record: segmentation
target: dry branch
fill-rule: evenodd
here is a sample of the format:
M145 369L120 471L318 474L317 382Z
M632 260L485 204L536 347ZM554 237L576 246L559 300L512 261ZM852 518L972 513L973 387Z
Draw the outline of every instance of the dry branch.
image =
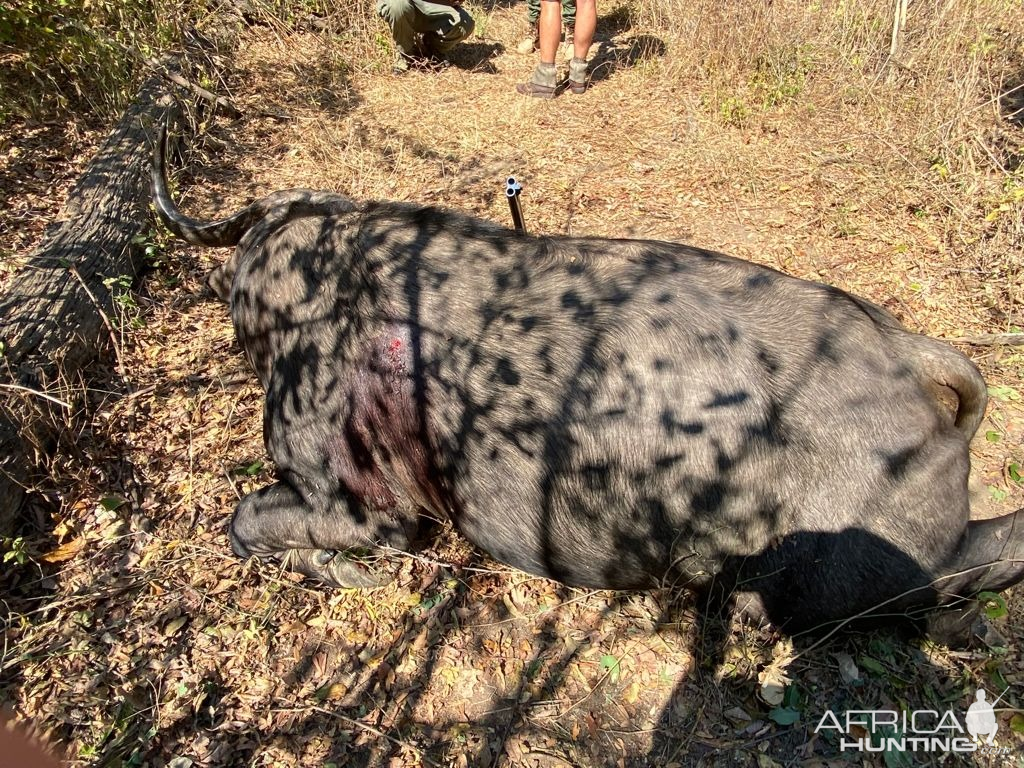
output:
M242 112L226 97L218 96L194 82L187 79L178 73L170 70L154 58L147 63L161 76L173 84L189 89L212 105L220 108L232 119L242 118Z

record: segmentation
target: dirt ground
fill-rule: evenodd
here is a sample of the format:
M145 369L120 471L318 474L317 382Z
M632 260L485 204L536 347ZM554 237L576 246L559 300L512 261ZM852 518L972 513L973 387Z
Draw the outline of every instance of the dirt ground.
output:
M47 501L60 510L44 534L26 537L25 557L3 563L6 604L0 695L6 709L67 753L70 765L535 766L1024 765L1024 602L1019 589L1005 593L1006 611L972 650L954 651L889 630L790 641L764 628L708 626L685 596L577 591L494 564L449 531L416 556L395 554L380 566L395 573L393 584L375 591L317 589L271 566L233 559L224 533L236 499L274 476L262 445L262 395L234 339L227 313L204 289L205 275L228 254L182 246L155 230L156 265L120 306L125 377L105 371L90 385L88 419L53 473L62 483ZM257 25L246 30L227 81L244 118L212 122L175 181L182 208L196 216L224 215L273 190L294 186L439 205L508 223L503 183L509 173L522 180L524 214L533 233L670 238L728 253L852 291L887 307L913 329L952 341L1024 327L1024 242L1010 220L1020 209L999 209L1004 181L978 173L973 191L951 190L938 170L901 142L899 86L863 98L808 75L800 95L738 117L672 64L685 40L641 31L622 10L602 16L591 90L549 102L518 97L512 87L528 75L535 59L514 52L524 30L522 6L498 6L477 11L477 33L443 70L391 76L386 37L352 38ZM965 711L981 687L998 696L999 753L959 756L841 753L836 732L814 731L825 712L867 709ZM97 134L22 124L0 144L4 232L27 228L5 247L12 265L33 246ZM972 448L976 515L1004 514L1024 505L1019 469L1024 460L1024 356L1019 347L961 343L991 384L991 406ZM1024 148L1024 129L994 110L1004 146ZM970 207L989 224L965 234L957 230ZM57 179L39 177L55 155L72 161Z

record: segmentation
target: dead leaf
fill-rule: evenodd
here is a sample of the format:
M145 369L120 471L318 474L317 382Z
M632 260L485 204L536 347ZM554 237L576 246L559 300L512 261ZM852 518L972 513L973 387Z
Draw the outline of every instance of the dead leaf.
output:
M777 670L772 670L769 668L760 674L761 685L759 691L759 695L765 703L773 707L781 706L784 698L785 690L791 679ZM767 675L765 673L772 673Z
M752 718L745 710L738 706L730 709L724 712L723 715L728 719L734 723L737 724L750 722Z
M639 681L633 681L625 690L622 695L623 700L628 704L634 704L638 700L641 687Z
M759 673L758 679L761 684L759 694L763 701L773 707L781 706L786 688L791 681L786 669L794 657L793 644L788 640L782 640L773 649L773 660L766 668Z
M314 694L315 698L320 702L337 700L342 698L348 693L349 689L344 683L336 683L320 688Z
M78 537L70 541L45 554L40 557L41 561L49 563L59 563L67 561L73 558L81 552L84 547L86 542L84 537Z
M842 652L833 654L838 663L841 677L844 683L850 684L861 679L861 673L853 659L849 654Z
M237 580L226 579L220 579L216 585L209 591L209 595L214 595L219 594L237 585Z
M175 634L184 627L188 620L188 616L180 616L171 620L164 628L163 633L165 637L169 637Z

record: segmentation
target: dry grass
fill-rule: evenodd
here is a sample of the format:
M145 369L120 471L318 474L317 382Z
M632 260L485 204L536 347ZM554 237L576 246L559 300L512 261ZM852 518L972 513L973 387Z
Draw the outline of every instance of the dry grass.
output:
M825 708L928 706L962 712L976 687L1013 687L1001 705L999 743L1021 750L1024 740L1008 728L1024 682L1021 599L1009 593L1010 617L996 622L1007 647L958 654L883 632L837 639L789 665L803 715L794 727L771 723L757 678L786 647L764 629L735 627L718 654L690 605L671 605L667 596L578 592L485 563L450 533L419 557L394 558L395 583L380 591L323 593L273 569L233 560L224 533L235 499L270 480L261 437L261 395L234 342L225 310L203 295L202 278L224 255L167 244L163 261L135 296L143 325L123 337L127 383L111 372L80 394L85 416L71 421L68 443L51 462L46 504L57 511L45 534L25 532L26 565L4 564L7 604L2 689L5 706L68 750L73 764L196 765L837 765L835 744L812 733ZM1024 82L1024 17L1003 0L914 3L891 57L893 7L875 1L749 4L640 0L634 5L602 9L596 83L584 97L532 102L512 92L534 62L513 52L524 30L522 7L473 6L478 35L445 71L392 78L386 38L371 14L346 8L327 20L327 32L295 31L267 10L245 35L227 82L247 118L235 124L216 122L179 181L184 208L205 215L231 212L247 200L289 185L333 189L358 197L414 200L508 221L501 185L509 172L522 179L528 227L537 232L673 238L731 253L860 293L890 308L911 327L947 339L1024 327L1024 135L1017 97L999 95ZM974 450L980 515L1024 507L1024 491L1007 470L1024 445L1024 358L1015 347L966 347L998 392ZM834 654L844 651L861 665L863 685L843 685ZM973 765L1008 764L978 756Z

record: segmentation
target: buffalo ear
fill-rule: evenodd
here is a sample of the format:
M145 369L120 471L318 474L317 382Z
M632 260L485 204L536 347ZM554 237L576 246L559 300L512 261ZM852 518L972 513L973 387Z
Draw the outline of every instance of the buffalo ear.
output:
M210 271L206 281L207 285L218 299L226 303L229 301L231 291L239 258L238 250L226 262Z

